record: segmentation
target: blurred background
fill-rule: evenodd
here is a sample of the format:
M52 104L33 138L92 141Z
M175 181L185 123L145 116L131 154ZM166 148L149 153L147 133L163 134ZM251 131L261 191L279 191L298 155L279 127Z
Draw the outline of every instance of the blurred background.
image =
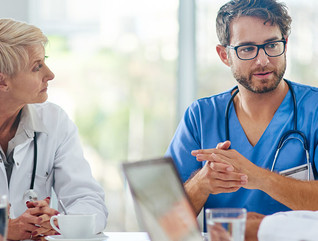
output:
M55 74L55 80L49 83L49 101L56 103L63 107L78 126L86 158L90 162L93 174L104 188L109 212L107 231L139 231L129 191L126 186L120 167L121 162L134 161L163 156L185 109L193 100L227 90L235 84L230 71L218 58L215 47L218 43L215 31L215 20L218 9L227 1L222 0L92 0L1 0L0 17L25 21L40 27L49 39L47 64ZM288 46L286 78L298 82L318 86L318 47L316 43L318 38L318 16L315 12L318 6L318 2L313 0L285 0L293 20Z

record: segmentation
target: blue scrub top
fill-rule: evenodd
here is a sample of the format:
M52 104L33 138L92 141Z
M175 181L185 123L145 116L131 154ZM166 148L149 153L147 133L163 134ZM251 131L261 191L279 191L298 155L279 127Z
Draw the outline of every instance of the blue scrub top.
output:
M226 106L231 96L232 89L229 91L209 97L200 99L192 103L185 113L168 148L166 155L172 157L175 162L183 183L190 177L193 172L201 168L205 164L197 161L191 154L191 150L215 148L218 143L225 141L225 112ZM229 128L231 148L236 150L255 164L259 166L270 170L273 162L277 146L281 136L287 131L293 129L293 101L290 91L289 91L266 129L256 145L253 147L249 142L239 121L234 108L232 104L229 113ZM298 114L298 124L297 128L305 134L309 145L310 161L313 167L314 173L317 174L317 164L318 156L317 152L318 122L318 88L308 86L291 82L296 97ZM286 211L291 209L276 201L262 191L258 190L249 190L241 187L238 191L232 193L212 194L209 197L204 207L206 208L229 207L244 207L248 211L256 212L267 215L280 211ZM306 164L306 159L305 152L300 141L291 139L283 146L278 157L274 170L276 173L299 165Z

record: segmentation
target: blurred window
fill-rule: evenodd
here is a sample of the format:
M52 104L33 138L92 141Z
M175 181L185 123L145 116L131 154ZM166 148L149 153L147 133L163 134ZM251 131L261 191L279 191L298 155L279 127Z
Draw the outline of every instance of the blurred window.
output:
M282 0L286 5L292 18L291 34L288 41L287 50L287 66L285 78L301 83L318 86L318 70L316 67L318 59L318 47L315 43L318 38L318 27L317 29L318 18L316 11L318 6L318 2L314 0L298 1L300 0ZM233 78L230 68L221 62L215 48L219 42L216 34L215 21L218 9L228 0L213 0L213 4L210 0L196 0L197 22L196 26L197 32L197 57L198 87L197 98L206 97L229 89L237 83Z
M178 32L178 0L163 0L159 1L137 0L133 1L121 0L45 0L32 0L30 6L30 22L41 28L49 38L49 44L47 48L47 63L55 74L55 80L49 83L49 100L60 105L66 110L77 125L83 142L85 156L91 165L93 174L104 187L106 195L106 203L110 212L107 230L111 231L122 230L139 230L131 203L125 202L130 195L125 193L120 163L124 161L138 160L160 156L164 154L176 127L175 113L176 109L176 71Z

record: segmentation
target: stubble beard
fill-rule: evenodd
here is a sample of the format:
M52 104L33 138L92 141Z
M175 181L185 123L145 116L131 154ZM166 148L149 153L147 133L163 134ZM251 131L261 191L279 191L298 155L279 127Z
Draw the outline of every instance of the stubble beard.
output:
M279 69L272 71L273 75L273 80L271 84L269 85L265 85L262 87L258 87L254 85L252 80L253 74L254 73L250 73L248 77L242 75L237 72L232 71L234 77L237 81L240 84L248 90L254 93L258 93L258 94L271 92L271 91L275 90L283 78L286 68L286 58L285 58L283 67ZM252 71L255 72L266 72L266 68L261 68L259 69ZM261 81L263 85L264 84L270 80L266 79L265 79Z

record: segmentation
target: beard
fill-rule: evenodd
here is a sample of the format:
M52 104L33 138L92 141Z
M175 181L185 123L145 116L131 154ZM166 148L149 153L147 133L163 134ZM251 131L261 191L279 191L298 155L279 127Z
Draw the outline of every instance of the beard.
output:
M283 66L281 66L281 68L274 70L269 71L266 67L256 69L250 73L249 74L248 76L245 76L239 73L234 71L232 67L232 72L234 77L237 81L240 84L248 90L254 93L267 93L272 91L275 90L281 81L284 75L286 68L286 57L285 55ZM262 86L259 87L255 85L252 80L253 74L253 73L257 72L272 72L273 76L273 80L266 79L260 80ZM267 85L265 84L268 83Z

